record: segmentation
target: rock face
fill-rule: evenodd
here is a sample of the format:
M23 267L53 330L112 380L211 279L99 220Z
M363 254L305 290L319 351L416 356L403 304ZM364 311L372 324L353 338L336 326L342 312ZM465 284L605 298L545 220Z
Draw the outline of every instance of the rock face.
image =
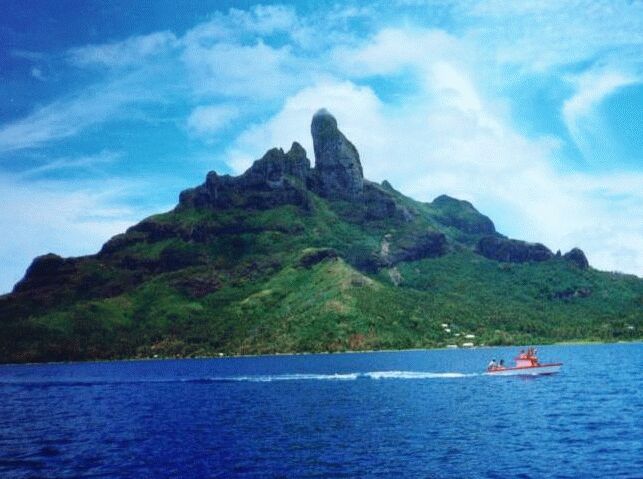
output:
M289 152L284 154L283 150L276 148L271 149L260 159L254 162L251 168L244 173L240 178L241 186L248 188L267 186L274 189L282 186L286 176L290 176L305 184L310 168L310 162L306 156L306 152L299 143L294 142Z
M334 259L338 257L337 251L332 248L311 248L304 251L304 252L299 260L300 265L306 268L310 268L315 265L327 259Z
M401 219L406 222L412 221L414 216L409 210L402 205L396 202L390 191L382 186L364 179L363 198L365 209L365 220L383 220L393 218Z
M495 236L486 236L479 240L476 248L476 252L489 259L498 261L518 263L534 261L535 262L551 259L554 255L547 247L539 243L532 243Z
M315 161L314 189L322 196L331 199L337 199L354 200L362 197L364 184L362 168L357 150L338 128L336 119L325 109L321 109L313 117L311 127L314 147Z
M13 293L38 289L39 287L55 285L58 282L66 280L75 273L75 263L74 259L65 259L55 254L50 253L45 255L35 258L27 270L24 278L14 286Z
M207 176L204 184L196 188L186 190L181 193L179 200L179 207L211 207L219 209L238 207L257 209L266 209L285 204L305 205L306 201L305 191L307 179L310 175L310 163L302 146L295 142L286 154L282 149L275 148L271 149L260 159L255 161L251 167L241 176L233 177L226 175L221 176L212 170Z
M493 222L487 216L483 215L476 210L471 203L453 198L446 195L441 195L433 200L432 204L440 213L436 218L438 221L446 226L454 227L466 233L473 234L477 234L494 235L496 232Z
M551 299L568 300L579 298L586 298L592 295L592 289L585 287L573 288L574 287L558 291L553 292L550 296Z
M571 262L581 269L586 269L590 266L587 259L586 256L582 250L578 248L574 248L563 255L564 259Z
M390 235L383 239L379 255L382 266L391 266L404 261L415 261L427 258L437 257L446 253L448 249L447 241L444 234L436 231L427 230L404 236L400 238L394 238Z

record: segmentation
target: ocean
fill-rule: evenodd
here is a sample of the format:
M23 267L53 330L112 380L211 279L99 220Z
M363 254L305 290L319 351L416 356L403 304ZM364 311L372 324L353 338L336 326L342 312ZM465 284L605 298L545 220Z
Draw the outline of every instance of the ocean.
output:
M628 344L539 346L541 362L564 362L560 374L540 377L491 377L482 373L491 358L512 360L520 347L228 358L183 360L155 360L0 366L0 478L51 478L306 477L537 478L643 478L643 343Z

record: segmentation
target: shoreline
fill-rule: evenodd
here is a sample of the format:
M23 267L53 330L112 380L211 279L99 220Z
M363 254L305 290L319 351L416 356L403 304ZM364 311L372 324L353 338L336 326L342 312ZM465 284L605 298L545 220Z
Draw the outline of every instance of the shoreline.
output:
M643 344L643 338L630 341L615 341L611 342L584 340L566 341L543 344L508 345L490 346L484 345L469 347L447 348L449 347L395 349L334 351L310 352L270 353L260 354L230 354L207 356L181 357L150 357L132 358L98 359L63 361L51 361L16 363L0 363L0 368L4 366L25 366L100 363L148 361L165 361L198 360L211 359L216 360L242 358L249 358L295 356L331 355L344 354L389 353L427 351L449 351L506 348L523 348L531 346L539 348L551 346L575 346Z

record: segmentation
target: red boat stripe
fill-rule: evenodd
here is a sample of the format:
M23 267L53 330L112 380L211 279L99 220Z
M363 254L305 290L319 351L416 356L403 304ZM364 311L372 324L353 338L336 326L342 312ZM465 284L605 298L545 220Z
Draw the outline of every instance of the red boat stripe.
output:
M533 369L551 367L558 366L562 366L562 363L552 363L548 364L543 364L536 366L519 367L507 368L500 369L488 370L488 372L497 372L513 370L518 370Z

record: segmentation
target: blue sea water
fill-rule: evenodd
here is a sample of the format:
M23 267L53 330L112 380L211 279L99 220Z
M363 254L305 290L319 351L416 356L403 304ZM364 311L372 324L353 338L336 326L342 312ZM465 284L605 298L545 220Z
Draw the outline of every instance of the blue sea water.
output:
M492 357L511 359L518 349L504 348L206 359L0 366L0 477L110 477L421 477L628 478L643 477L643 436L642 343L586 346L546 346L539 348L542 361L563 361L560 374L535 378L491 377L480 373Z

